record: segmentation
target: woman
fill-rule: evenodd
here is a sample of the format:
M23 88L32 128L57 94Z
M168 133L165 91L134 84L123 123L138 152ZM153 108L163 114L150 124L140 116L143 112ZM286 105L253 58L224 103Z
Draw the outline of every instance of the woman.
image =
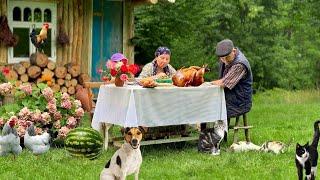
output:
M176 70L169 64L170 60L171 53L169 48L165 47L160 47L156 50L155 55L155 59L151 62L147 64L143 67L142 71L139 76L139 78L144 78L148 77L159 78L169 77L171 78L176 72Z

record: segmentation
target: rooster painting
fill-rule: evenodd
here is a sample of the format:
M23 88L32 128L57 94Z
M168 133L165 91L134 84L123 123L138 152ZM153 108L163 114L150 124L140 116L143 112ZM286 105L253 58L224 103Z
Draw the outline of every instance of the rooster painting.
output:
M44 23L41 30L39 34L37 35L35 30L34 28L30 34L31 41L34 46L36 47L37 51L39 51L39 50L43 52L43 49L47 40L47 32L49 28L49 24L48 23Z
M15 122L15 120L9 120L4 126L2 132L2 136L0 136L0 156L5 156L11 153L14 155L14 160L15 158L15 156L19 154L22 152L22 148L20 145L20 138L17 133L16 129L14 128Z
M24 143L25 147L29 149L33 154L38 155L45 153L49 150L50 146L49 142L50 138L50 135L46 132L45 132L41 135L36 135L35 133L35 129L32 123L27 129L27 131L24 137Z

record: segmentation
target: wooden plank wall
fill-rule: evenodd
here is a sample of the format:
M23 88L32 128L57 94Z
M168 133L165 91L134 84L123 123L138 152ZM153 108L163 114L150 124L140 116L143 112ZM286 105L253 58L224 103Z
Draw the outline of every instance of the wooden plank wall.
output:
M90 73L91 49L91 40L92 18L92 0L59 0L58 5L58 20L62 19L64 29L70 40L70 44L64 47L58 46L57 49L57 61L58 65L63 65L67 63L73 63L81 65L81 72Z
M4 44L0 43L0 64L7 63L8 49ZM7 15L7 0L0 0L0 15Z

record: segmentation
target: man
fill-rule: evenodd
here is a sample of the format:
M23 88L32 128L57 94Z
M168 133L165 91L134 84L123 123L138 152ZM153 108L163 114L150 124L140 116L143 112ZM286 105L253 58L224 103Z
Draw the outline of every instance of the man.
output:
M227 116L228 120L233 117L236 117L248 112L249 112L252 106L252 85L253 79L251 69L249 62L241 51L234 46L232 40L226 39L217 43L216 50L216 54L219 58L220 62L219 79L212 82L214 84L224 88L226 103L227 112Z

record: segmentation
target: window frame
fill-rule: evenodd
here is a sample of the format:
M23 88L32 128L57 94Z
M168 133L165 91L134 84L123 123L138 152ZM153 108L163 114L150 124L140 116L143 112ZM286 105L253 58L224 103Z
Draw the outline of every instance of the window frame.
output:
M55 2L43 2L21 1L8 1L8 23L11 30L13 33L13 28L29 28L29 34L30 34L33 28L40 29L41 29L44 22L44 11L48 8L51 12L51 22L47 22L49 25L49 29L51 29L51 57L49 57L52 61L56 61L57 57L56 58L56 53L57 45L56 47L57 17L57 3ZM35 52L36 52L36 49L29 37L29 57L14 57L13 51L15 47L12 47L8 48L8 62L9 64L14 63L18 63L27 59L29 60L30 55ZM21 21L13 21L13 10L15 7L19 7L21 12ZM25 8L30 8L31 10L32 21L24 21L24 10ZM41 22L34 22L34 10L38 7L41 11Z

